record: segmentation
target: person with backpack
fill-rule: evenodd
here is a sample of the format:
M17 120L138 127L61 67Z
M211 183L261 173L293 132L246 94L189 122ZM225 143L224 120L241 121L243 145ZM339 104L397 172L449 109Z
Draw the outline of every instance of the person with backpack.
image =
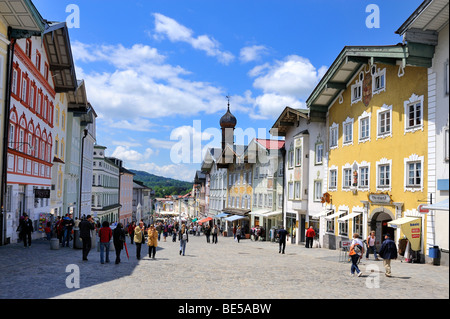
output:
M353 239L350 248L349 255L351 259L352 264L351 269L351 276L354 276L356 271L358 277L360 277L362 274L358 266L358 262L361 257L363 256L364 250L364 245L359 236L360 235L356 233L353 235Z
M391 260L393 259L397 259L398 255L397 246L396 248L395 242L391 239L391 235L389 234L385 234L385 239L382 244L379 254L383 259L383 263L385 268L385 276L387 277L391 277Z
M185 224L183 224L179 232L180 250L179 254L184 256L185 254L186 244L188 241L188 232L186 228Z

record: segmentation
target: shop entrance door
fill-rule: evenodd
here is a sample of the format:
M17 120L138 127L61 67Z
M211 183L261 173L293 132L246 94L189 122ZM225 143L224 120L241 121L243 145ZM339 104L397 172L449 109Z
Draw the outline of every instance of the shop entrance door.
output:
M369 231L375 231L376 240L376 244L377 250L379 250L384 240L384 235L388 232L391 236L391 238L395 238L395 229L391 227L388 227L388 222L393 220L391 214L385 209L381 210L383 211L375 212L372 216L370 223L370 227Z

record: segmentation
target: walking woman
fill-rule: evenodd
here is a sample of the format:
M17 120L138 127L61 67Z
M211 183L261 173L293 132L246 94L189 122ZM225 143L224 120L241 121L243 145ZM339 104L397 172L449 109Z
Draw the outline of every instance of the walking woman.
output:
M156 249L156 248L158 245L158 233L153 224L152 224L149 229L148 232L148 239L147 243L149 250L148 249L149 257L155 259Z
M184 256L185 254L186 243L188 242L188 232L185 224L183 224L179 232L180 250L179 254Z

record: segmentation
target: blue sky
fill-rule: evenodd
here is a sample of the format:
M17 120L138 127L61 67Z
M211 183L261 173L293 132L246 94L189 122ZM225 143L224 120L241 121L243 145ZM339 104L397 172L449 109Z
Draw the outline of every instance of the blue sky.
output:
M205 146L220 146L219 119L226 112L227 102L226 96L230 96L231 111L238 119L237 127L250 136L269 137L268 132L285 106L305 107L305 101L321 77L345 45L392 45L403 41L395 32L423 0L229 0L225 1L213 0L33 0L44 19L51 21L65 21L74 11L65 12L69 4L76 4L79 9L79 26L69 29L78 78L86 80L88 97L99 116L97 120L97 143L106 146L108 155L123 159L125 167L149 172L157 175L192 181L196 170L200 168L200 152ZM373 12L365 12L370 3L379 7L380 28L367 28L365 19Z

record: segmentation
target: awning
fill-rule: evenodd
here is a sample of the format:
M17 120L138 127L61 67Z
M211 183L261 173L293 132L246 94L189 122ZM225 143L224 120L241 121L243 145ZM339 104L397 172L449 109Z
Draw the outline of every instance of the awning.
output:
M248 213L255 216L264 216L268 213L272 211L270 210L258 210L254 211Z
M416 217L404 217L394 220L388 222L388 226L396 228L396 227L404 225L404 224L413 222L417 220L420 220L420 218Z
M209 221L213 219L210 217L206 217L206 218L199 220L198 223L204 223Z
M338 222L344 222L357 216L362 214L362 212L354 212L352 213L340 218L338 218Z
M325 219L330 220L334 219L334 218L339 216L345 213L344 211L339 211L331 215L325 216L324 217Z
M226 213L221 213L219 214L214 216L214 218L219 218L226 217L230 214Z
M422 208L432 210L440 210L449 211L449 199L447 199L440 202L434 204L428 205L423 206Z
M199 219L196 218L195 217L192 221L193 222L195 222Z
M317 214L312 215L311 213L309 216L311 218L317 219L321 217L324 217L333 210L330 209L326 209Z
M268 217L272 217L277 215L281 215L283 213L280 211L274 211L269 213L268 213L263 216Z
M412 251L421 251L421 238L422 226L421 228L422 220L420 217L403 217L398 219L388 222L388 227L400 228L402 232L407 238L410 242Z
M224 219L228 221L233 221L243 219L247 217L236 215L232 215L234 216L231 216L227 218Z

